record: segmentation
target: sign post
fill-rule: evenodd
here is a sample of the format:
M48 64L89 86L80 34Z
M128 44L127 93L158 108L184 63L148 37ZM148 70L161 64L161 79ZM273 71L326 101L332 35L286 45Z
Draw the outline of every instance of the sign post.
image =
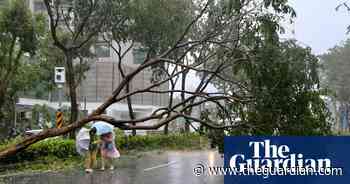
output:
M63 125L63 112L60 111L60 108L56 113L56 126L57 128L61 128Z
M63 112L61 111L62 105L62 95L63 85L65 82L65 68L63 67L55 67L55 83L57 84L58 90L58 109L56 113L56 126L57 128L61 128L63 125Z

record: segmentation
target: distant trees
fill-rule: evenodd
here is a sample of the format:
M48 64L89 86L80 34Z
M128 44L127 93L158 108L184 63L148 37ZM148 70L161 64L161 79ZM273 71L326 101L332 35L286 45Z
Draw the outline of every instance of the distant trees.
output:
M350 55L350 40L347 40L344 44L336 46L332 48L325 54L320 57L323 61L323 65L325 70L325 83L328 87L334 91L337 100L348 103L350 102L350 59L349 61Z
M324 68L324 83L325 87L331 90L331 93L334 100L340 103L339 111L340 111L340 119L341 125L340 129L349 128L350 106L350 59L349 61L350 55L350 40L346 40L342 45L338 45L331 49L325 54L321 56Z
M39 24L40 20L33 16L23 1L19 0L13 0L0 9L0 122L8 121L12 121L13 117L15 104L17 99L18 92L28 89L31 86L38 75L37 65L31 65L30 62L31 56L33 56L38 47L38 38L41 31Z

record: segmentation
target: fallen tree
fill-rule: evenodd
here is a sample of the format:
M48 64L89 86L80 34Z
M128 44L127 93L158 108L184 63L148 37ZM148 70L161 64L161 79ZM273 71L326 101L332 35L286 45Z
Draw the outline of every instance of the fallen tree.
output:
M122 84L126 84L139 72L143 69L162 61L161 59L156 59L142 65L136 70L125 77L125 78L119 87L114 91L112 96L101 105L92 113L87 117L60 129L56 128L46 130L36 135L31 136L25 139L19 143L8 148L0 152L0 159L16 153L41 140L48 138L66 134L79 128L92 121L104 121L109 123L121 129L126 130L134 130L141 129L139 130L157 129L163 126L173 120L179 117L185 117L183 118L194 120L203 124L211 128L217 129L221 129L230 127L239 126L237 123L233 126L218 126L184 114L183 113L188 109L206 102L220 100L231 100L244 101L237 98L230 96L216 96L210 97L208 93L197 93L189 91L185 92L193 95L186 99L189 101L196 97L202 97L206 99L195 103L190 104L186 106L178 112L175 110L177 107L182 105L182 102L176 105L170 109L165 109L163 108L161 113L155 113L148 117L143 118L139 119L129 120L117 120L111 117L105 115L101 115L109 106L127 97L140 92L152 92L152 86L148 87L149 89L140 90L127 94L122 97L116 98L123 88ZM148 126L144 125L137 125L139 123L141 123L152 119L162 119L156 124ZM179 90L171 90L167 92L173 93L179 92ZM164 119L161 118L165 115L169 115ZM130 125L130 123L136 124L136 125Z
M251 50L248 43L257 36L262 36L261 31L267 18L274 19L274 16L269 17L270 13L261 9L267 9L273 5L262 0L258 4L254 1L247 1L243 3L235 4L236 1L209 1L194 1L196 7L191 10L194 18L185 25L182 31L172 43L157 50L149 49L144 62L128 73L123 73L122 79L109 98L88 116L59 129L55 128L46 130L38 134L26 138L18 143L0 151L0 159L14 154L41 140L70 133L92 121L104 121L124 130L144 130L157 129L170 123L177 118L184 118L189 125L195 122L212 129L234 129L249 125L241 120L237 120L237 115L230 113L228 104L246 104L255 99L249 95L247 84L239 80L233 80L223 76L224 69L250 61ZM178 102L171 99L168 105L155 110L151 115L140 118L133 117L132 103L128 103L130 120L119 120L103 114L107 108L116 103L142 93L157 93L168 94L172 97L180 94L182 99ZM209 119L203 120L192 116L193 108L210 103L223 112L224 116L219 123ZM127 89L130 83L139 73L155 68L160 74L154 82L142 89L133 90ZM126 35L119 30L124 26L111 24L111 29L107 29L105 33L112 33L112 37L105 36L106 41L119 43L133 40L133 36ZM200 76L200 83L193 83L195 90L184 88L178 89L174 86L179 82L178 77L183 76L182 81L188 80L188 72L194 72ZM227 91L209 92L208 87L214 79L223 81L234 90ZM117 46L114 50L120 58L117 62L121 63L124 56L130 49L123 52ZM167 90L158 90L158 86L171 82L171 88ZM58 20L57 15L48 8L50 20ZM140 125L147 120L159 120L151 125ZM56 26L51 26L51 32L55 41L56 30ZM273 4L274 8L282 8L285 3ZM291 13L287 5L282 14ZM205 65L215 65L208 70ZM134 21L125 21L127 26ZM276 12L281 15L281 10ZM121 35L115 37L116 33Z

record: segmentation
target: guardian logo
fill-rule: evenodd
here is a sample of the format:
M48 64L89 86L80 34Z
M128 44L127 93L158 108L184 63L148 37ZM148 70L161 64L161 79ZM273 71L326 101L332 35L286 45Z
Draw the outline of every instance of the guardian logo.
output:
M270 140L266 140L262 141L252 141L248 143L249 147L253 150L253 154L252 158L247 159L247 157L243 154L236 154L231 157L230 162L230 168L238 168L239 172L249 168L255 169L262 168L286 168L284 169L291 168L311 168L314 170L318 170L322 168L331 168L331 160L328 158L319 159L305 158L302 153L292 153L288 145L273 145Z
M314 136L304 137L283 136L279 137L275 136L267 137L240 136L236 137L225 137L224 162L224 167L229 169L229 174L224 176L225 184L233 183L238 184L265 184L278 184L282 183L287 184L313 184L328 184L332 183L343 184L347 184L350 179L349 170L350 172L350 137L338 137L332 136L318 137Z

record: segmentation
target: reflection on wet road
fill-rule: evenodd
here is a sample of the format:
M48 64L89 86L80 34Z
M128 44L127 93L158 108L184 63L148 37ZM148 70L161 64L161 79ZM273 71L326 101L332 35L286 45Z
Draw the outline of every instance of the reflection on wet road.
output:
M186 183L197 184L201 184L205 183L210 184L223 183L223 176L195 176L193 173L193 169L198 163L202 163L212 165L219 166L223 165L223 160L217 152L211 151L199 151L197 152L168 152L161 154L156 154L144 156L138 159L127 160L126 164L118 167L113 171L97 171L91 174L85 174L82 170L71 172L49 173L17 176L7 177L0 179L0 184L4 183L29 184L90 184L164 184L162 183L171 184L181 184Z

